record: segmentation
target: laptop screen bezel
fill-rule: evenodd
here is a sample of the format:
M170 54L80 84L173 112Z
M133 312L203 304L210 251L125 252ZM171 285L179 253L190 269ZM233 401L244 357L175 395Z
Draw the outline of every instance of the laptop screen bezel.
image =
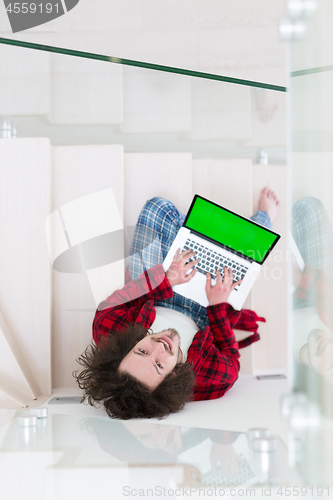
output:
M281 235L259 224L228 209L200 195L195 194L184 220L183 227L185 227L193 233L213 243L220 247L229 251L250 262L254 262L261 265L265 262L269 255L280 239ZM262 260L260 262L250 257L227 246L222 244L215 240L185 225L187 222L197 198L199 198L240 218L252 224L261 228L277 237L274 241Z

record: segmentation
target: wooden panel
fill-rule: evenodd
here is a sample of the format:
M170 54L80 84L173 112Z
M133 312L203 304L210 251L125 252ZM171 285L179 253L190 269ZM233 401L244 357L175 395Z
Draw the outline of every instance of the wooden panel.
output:
M267 322L260 325L261 340L254 345L254 369L287 369L287 363L287 236L287 198L286 187L287 183L286 166L269 166L253 165L253 184L254 200L258 199L262 188L266 186L275 191L280 202L279 214L273 224L273 229L281 235L281 239L264 264L260 275L253 289L253 306L258 315L266 317ZM256 201L252 209L257 210Z
M122 172L123 162L123 148L120 144L110 146L66 146L53 148L53 172L52 181L53 203L53 210L80 197L88 195L105 189L112 188L116 198L118 208L122 216L123 212L122 208L123 198L123 176Z
M1 277L0 292L0 309L29 370L31 376L36 382L36 392L49 394L51 390L50 315L50 297L51 293L50 270L44 224L50 209L50 199L49 184L50 148L48 139L1 139L0 144L0 187L1 191L0 202L1 217L0 234L0 273ZM22 392L31 398L31 392L27 387L17 363L9 351L9 346L2 341L0 352L1 379L9 386L13 386L17 391Z
M6 45L0 45L0 57L1 61L0 70L0 107L2 116L27 115L46 115L49 109L49 54L46 52L23 49L19 47L13 47Z
M17 388L7 384L1 380L0 385L0 391L5 394L9 396L12 399L21 405L21 407L27 407L30 401L31 401L31 397L30 397L23 393L17 390Z
M50 122L58 124L120 124L123 119L123 96L122 67L118 65L107 64L103 62L52 54L51 59L51 105Z
M252 216L252 161L248 159L243 159L233 160L193 160L193 190L195 194L199 194L217 203L246 217ZM252 351L254 347L250 346L240 351L241 357L241 374L249 374L253 372ZM251 291L243 307L252 309L252 293ZM245 337L244 332L236 332L236 339L240 340Z
M21 361L25 364L29 363L19 347L19 356L17 356L18 347L17 349L19 338L13 334L9 336L9 343L8 340L8 332L5 334L2 328L0 328L0 408L17 408L18 401L9 396L15 392L31 399L33 398L33 393L19 364L17 357ZM14 344L16 348L14 353L10 347ZM35 384L39 393L42 392L37 384ZM22 408L22 404L18 406ZM15 403L14 407L11 404ZM48 370L50 373L50 366Z
M193 160L193 189L195 194L199 194L217 203L246 217L252 216L252 161L248 159L229 159L217 160L207 159L201 160Z
M0 408L2 409L15 410L22 410L23 406L12 398L11 398L6 394L2 392L0 392Z
M138 216L145 202L149 199L155 196L161 196L173 202L181 212L186 213L190 205L192 198L192 157L190 153L130 153L125 155L125 220L126 226L135 226Z
M6 346L14 357L21 371L26 383L27 383L32 394L36 399L40 394L40 389L32 373L31 368L19 346L12 332L9 327L7 322L0 310L0 333L4 338L6 342ZM9 388L9 393L7 389L7 394L11 394L14 392ZM6 360L8 364L8 357ZM2 364L2 370L4 367ZM21 399L18 401L22 401L22 397ZM3 388L0 390L4 390Z
M251 138L251 96L249 87L214 81L210 81L203 79L191 79L192 87L192 125L190 134L188 134L189 138L199 140L242 140Z
M75 361L91 341L92 335L92 323L96 306L94 298L105 285L105 280L109 291L107 295L119 287L119 273L115 274L115 279L111 278L108 273L102 274L98 269L92 271L93 277L91 284L87 273L62 273L53 270L53 319L52 323L53 333L53 361L54 387L75 387L75 382L71 372L80 367ZM86 146L58 147L54 148L53 161L53 204L52 211L58 210L65 205L86 196L112 188L120 216L123 217L123 146L113 146ZM123 262L119 263L123 270ZM97 279L93 271L97 272Z
M124 67L124 121L121 127L122 132L127 133L168 133L189 131L191 127L191 80L182 76L165 72L153 71L148 71L144 69Z

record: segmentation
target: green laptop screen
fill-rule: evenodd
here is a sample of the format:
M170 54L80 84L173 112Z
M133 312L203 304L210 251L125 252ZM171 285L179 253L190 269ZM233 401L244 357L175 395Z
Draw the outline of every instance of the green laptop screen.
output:
M184 225L188 228L198 232L209 238L213 239L221 244L242 254L260 263L263 261L267 253L276 240L279 239L279 235L272 233L266 229L236 215L199 197L197 197Z

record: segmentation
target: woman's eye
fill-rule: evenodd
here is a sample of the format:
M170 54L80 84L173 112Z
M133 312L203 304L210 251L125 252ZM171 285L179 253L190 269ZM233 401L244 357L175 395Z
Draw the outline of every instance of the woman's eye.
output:
M160 368L162 369L163 368L161 364L158 362L155 364Z
M143 354L147 354L147 352L143 349L139 349L139 351Z

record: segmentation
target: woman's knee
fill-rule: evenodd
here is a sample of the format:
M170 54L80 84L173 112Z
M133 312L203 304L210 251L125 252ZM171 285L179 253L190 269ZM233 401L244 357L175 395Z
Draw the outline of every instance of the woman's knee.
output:
M146 203L142 210L138 220L137 225L143 226L152 230L161 235L163 240L167 246L171 244L177 232L183 224L184 217L174 205L173 203L161 197L154 197L146 202Z
M154 197L148 200L147 200L143 208L147 210L156 212L157 211L162 209L163 210L169 210L169 209L174 207L173 203L166 199L162 197Z
M294 204L293 209L293 215L300 215L307 216L311 215L313 218L319 214L326 213L326 209L320 200L316 198L311 196L307 196L300 199Z
M155 197L148 200L145 204L141 212L144 217L151 220L152 222L160 224L164 220L169 220L178 219L179 215L179 211L172 202L168 200L161 197Z

